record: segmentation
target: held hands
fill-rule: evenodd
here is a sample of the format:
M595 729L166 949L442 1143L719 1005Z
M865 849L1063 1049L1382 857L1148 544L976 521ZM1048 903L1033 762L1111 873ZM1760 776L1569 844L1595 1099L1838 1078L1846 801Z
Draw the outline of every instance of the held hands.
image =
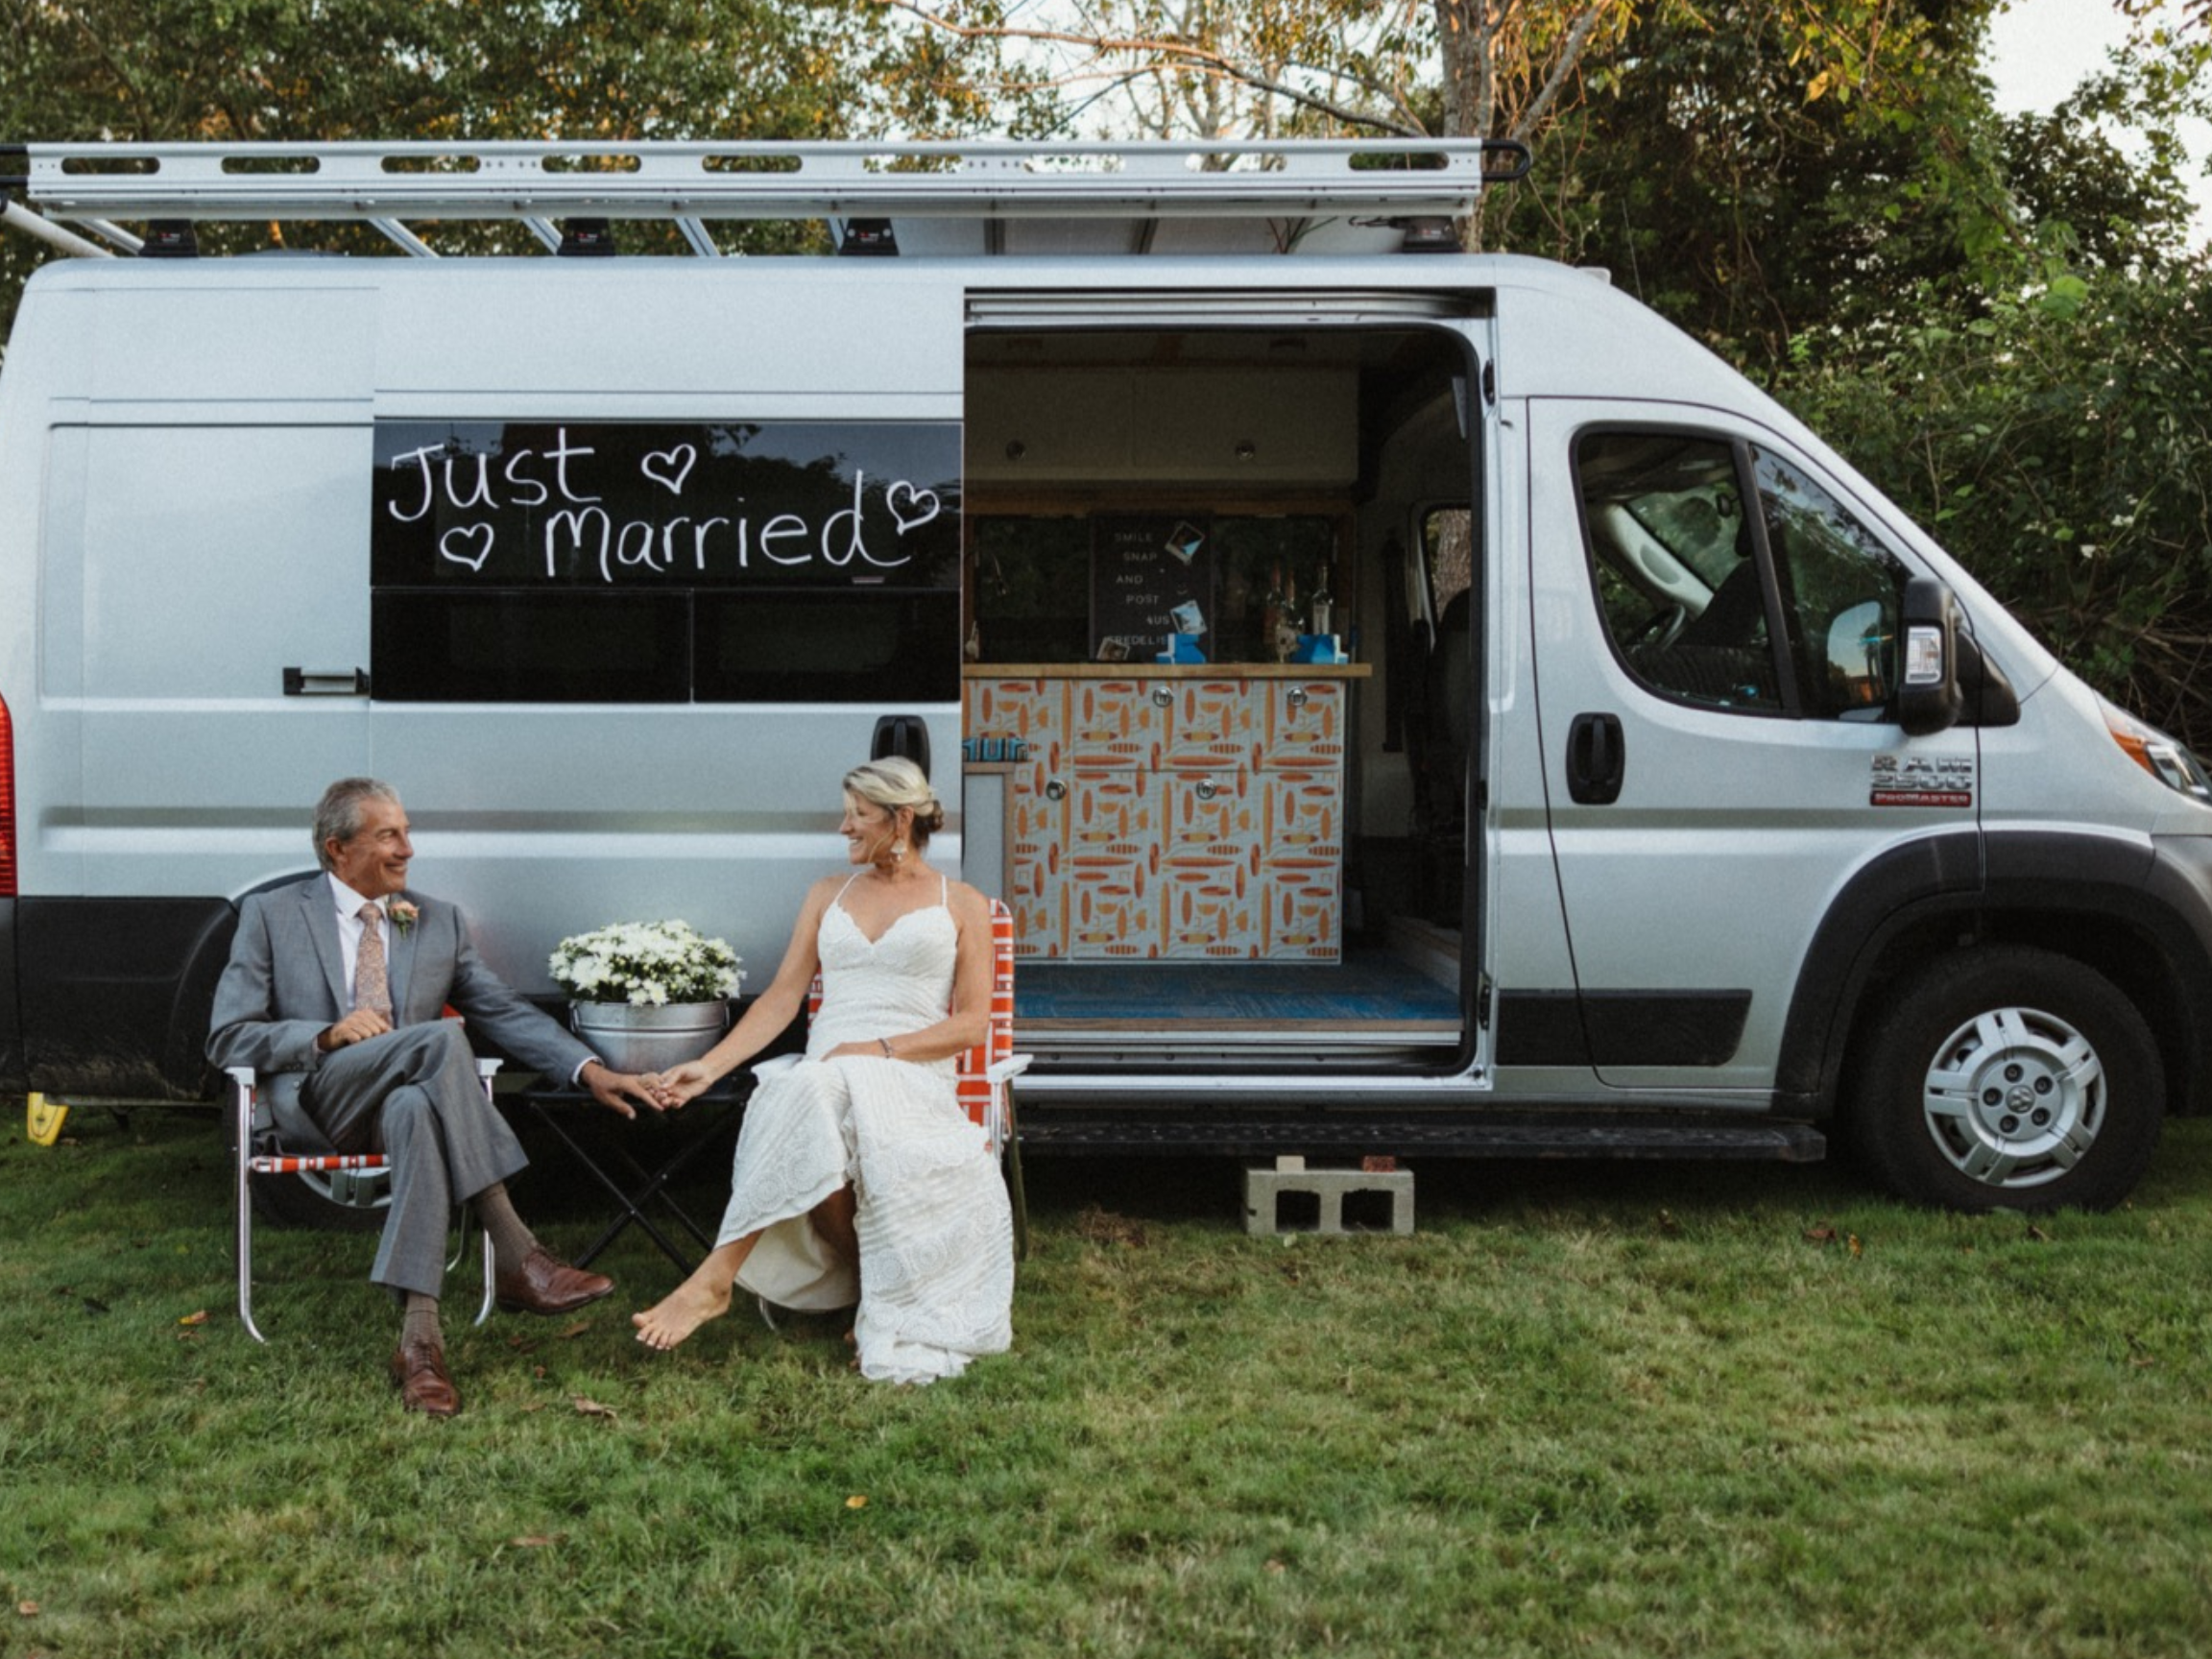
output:
M716 1078L701 1062L692 1061L647 1075L643 1080L650 1089L656 1110L671 1110L680 1108L710 1087Z
M635 1119L637 1113L631 1102L656 1112L662 1110L664 1104L654 1085L654 1074L635 1074L615 1072L594 1059L585 1064L578 1079L599 1103L628 1119Z

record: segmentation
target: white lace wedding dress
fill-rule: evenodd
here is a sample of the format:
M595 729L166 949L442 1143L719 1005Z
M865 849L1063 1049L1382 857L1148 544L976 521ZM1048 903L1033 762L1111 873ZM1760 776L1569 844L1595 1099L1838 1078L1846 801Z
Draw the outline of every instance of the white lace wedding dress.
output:
M1010 1207L998 1169L953 1094L954 1060L923 1064L871 1057L817 1058L844 1043L892 1037L940 1022L950 1005L956 929L941 892L939 904L902 915L873 943L838 901L828 906L817 936L825 996L810 1027L805 1059L765 1064L746 1112L734 1158L733 1193L717 1243L762 1232L737 1276L739 1286L781 1306L819 1311L858 1304L854 1331L860 1369L870 1379L916 1383L955 1375L974 1357L1009 1347L1013 1266ZM808 1218L812 1208L849 1181L855 1190L860 1274L829 1251Z

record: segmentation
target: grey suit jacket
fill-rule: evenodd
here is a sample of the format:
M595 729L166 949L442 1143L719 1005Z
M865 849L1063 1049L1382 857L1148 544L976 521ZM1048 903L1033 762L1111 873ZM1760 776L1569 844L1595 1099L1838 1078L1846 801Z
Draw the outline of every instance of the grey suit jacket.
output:
M318 874L245 900L230 957L216 990L206 1054L218 1067L250 1066L261 1074L262 1096L286 1142L311 1148L328 1144L301 1103L301 1089L324 1059L315 1039L350 1009L336 914L326 876ZM420 908L413 926L387 929L387 961L397 1025L439 1020L448 1004L465 1016L470 1029L528 1065L565 1082L592 1052L563 1027L505 985L477 956L458 907L409 892L402 895Z

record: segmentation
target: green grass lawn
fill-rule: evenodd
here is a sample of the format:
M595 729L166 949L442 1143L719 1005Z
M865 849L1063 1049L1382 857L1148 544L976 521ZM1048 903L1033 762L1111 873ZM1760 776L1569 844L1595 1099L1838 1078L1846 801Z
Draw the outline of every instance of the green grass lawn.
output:
M623 1289L575 1321L451 1322L459 1419L403 1418L381 1370L397 1318L363 1280L372 1239L272 1230L263 1236L265 1348L246 1336L231 1306L226 1162L208 1116L146 1110L124 1123L81 1111L59 1148L0 1144L0 1655L2189 1655L2212 1649L2212 1122L2177 1124L2134 1205L2109 1216L1960 1218L1878 1202L1839 1168L1436 1164L1420 1169L1416 1236L1248 1240L1231 1166L1032 1164L1034 1246L1016 1298L1017 1348L937 1388L900 1390L859 1382L832 1326L778 1334L734 1316L669 1357L635 1345L625 1315L671 1285L671 1269L631 1233L606 1258ZM593 1207L541 1166L517 1183L517 1203L557 1248L595 1232Z

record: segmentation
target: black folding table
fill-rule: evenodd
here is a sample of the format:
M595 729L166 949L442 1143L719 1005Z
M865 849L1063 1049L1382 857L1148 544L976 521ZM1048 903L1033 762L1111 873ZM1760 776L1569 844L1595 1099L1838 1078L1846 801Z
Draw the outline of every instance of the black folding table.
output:
M635 1121L622 1121L583 1090L540 1086L514 1096L566 1147L573 1159L613 1199L617 1209L599 1238L571 1261L587 1267L627 1228L636 1223L686 1276L697 1264L646 1210L656 1203L704 1252L713 1247L714 1232L699 1223L668 1190L670 1183L709 1150L733 1144L753 1085L750 1070L740 1071L679 1110L658 1114L640 1109ZM574 1115L582 1110L606 1118L606 1124L575 1134Z

